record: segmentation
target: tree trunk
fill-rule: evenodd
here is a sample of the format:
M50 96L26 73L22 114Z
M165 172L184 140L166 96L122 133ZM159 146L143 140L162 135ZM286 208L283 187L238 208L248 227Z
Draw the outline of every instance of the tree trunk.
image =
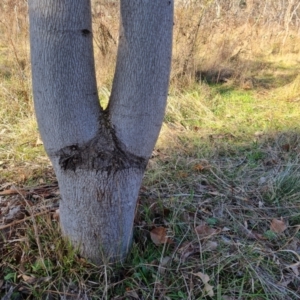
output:
M62 231L82 254L96 263L119 260L125 257L131 244L134 215L139 190L146 165L158 136L163 119L165 109L170 71L173 18L173 0L121 0L121 11L120 34L116 68L111 97L108 108L104 110L100 107L97 91L94 66L90 0L29 0L30 30L32 74L34 103L39 127L46 151L50 158L57 176L61 193L60 216Z

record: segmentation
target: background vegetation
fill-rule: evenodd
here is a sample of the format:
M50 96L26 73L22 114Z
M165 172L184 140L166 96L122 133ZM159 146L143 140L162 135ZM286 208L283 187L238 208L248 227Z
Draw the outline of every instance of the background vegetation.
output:
M27 1L15 0L2 0L0 4L0 268L0 292L3 299L277 299L300 299L300 180L299 164L300 146L299 122L300 80L300 3L296 0L228 0L176 1L173 59L171 82L167 112L159 140L149 163L140 194L135 221L133 249L126 262L116 267L108 264L97 267L84 260L61 236L59 228L59 193L56 180L40 139L34 115L31 90ZM98 90L101 103L105 106L108 101L113 76L118 37L118 1L99 0L93 2L93 21Z

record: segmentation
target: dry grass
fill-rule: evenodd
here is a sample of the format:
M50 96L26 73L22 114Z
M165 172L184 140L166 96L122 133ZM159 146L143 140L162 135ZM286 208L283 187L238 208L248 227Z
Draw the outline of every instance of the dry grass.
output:
M1 235L0 244L0 294L7 299L270 299L299 299L300 234L299 115L299 26L297 1L289 1L293 6L280 7L281 1L247 1L248 7L243 6L242 2L214 1L203 1L177 8L175 17L173 70L167 112L160 137L146 172L137 207L133 248L127 260L120 266L105 265L97 267L83 259L61 236L56 211L59 201L58 187L49 162L40 143L32 106L26 2L9 0L0 4L0 119L0 222ZM108 101L114 66L118 25L113 19L119 8L109 1L101 0L94 7L95 50L100 101L105 105ZM165 244L155 245L151 238L152 229L165 227L169 238ZM213 290L214 296L207 296Z

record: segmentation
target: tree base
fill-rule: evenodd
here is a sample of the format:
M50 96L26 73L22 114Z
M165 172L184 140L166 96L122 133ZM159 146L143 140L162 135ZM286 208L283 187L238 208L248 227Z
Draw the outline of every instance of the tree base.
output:
M57 175L60 187L61 198L60 207L60 218L62 230L64 235L69 238L73 246L79 249L81 255L89 259L96 264L100 264L104 262L115 262L125 259L132 244L133 226L136 204L143 175L143 170L132 168L111 173L82 170L78 169L74 172L69 170L65 171L61 170Z

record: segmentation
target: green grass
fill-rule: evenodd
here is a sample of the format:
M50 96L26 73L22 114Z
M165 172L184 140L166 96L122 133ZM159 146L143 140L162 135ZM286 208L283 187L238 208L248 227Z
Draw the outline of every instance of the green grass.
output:
M8 286L17 286L11 299L41 298L51 294L54 299L73 294L88 294L91 299L121 297L145 299L164 297L168 299L207 299L204 284L196 274L201 272L209 276L209 283L213 288L215 299L296 299L300 297L297 290L299 279L290 267L297 262L295 243L300 239L298 235L300 198L298 130L296 120L298 106L264 97L259 99L255 91L246 92L233 88L224 90L222 86L211 86L204 85L182 92L176 91L171 94L164 126L156 148L156 156L151 160L146 173L136 218L133 248L127 260L119 266L104 265L97 267L87 262L61 236L59 227L49 214L31 219L13 228L8 238L5 234L1 243L2 262L0 266L0 275ZM41 178L48 179L41 171L46 159L41 148L29 143L20 145L16 137L23 131L26 140L26 131L36 132L36 126L21 127L24 121L17 118L10 131L14 133L4 138L16 143L11 145L1 144L2 158L5 166L13 165L11 169L6 169L7 178L12 178L12 174L22 171L26 162L38 166L22 183L36 185ZM149 232L156 226L166 227L174 243L156 247L151 240ZM203 222L217 230L217 235L200 237L196 233L194 228ZM282 217L290 226L282 233L276 233L269 229L271 221ZM34 211L44 210L43 200L35 205ZM25 205L29 215L34 213ZM168 260L167 265L161 265L164 260ZM271 116L272 123L266 116Z

